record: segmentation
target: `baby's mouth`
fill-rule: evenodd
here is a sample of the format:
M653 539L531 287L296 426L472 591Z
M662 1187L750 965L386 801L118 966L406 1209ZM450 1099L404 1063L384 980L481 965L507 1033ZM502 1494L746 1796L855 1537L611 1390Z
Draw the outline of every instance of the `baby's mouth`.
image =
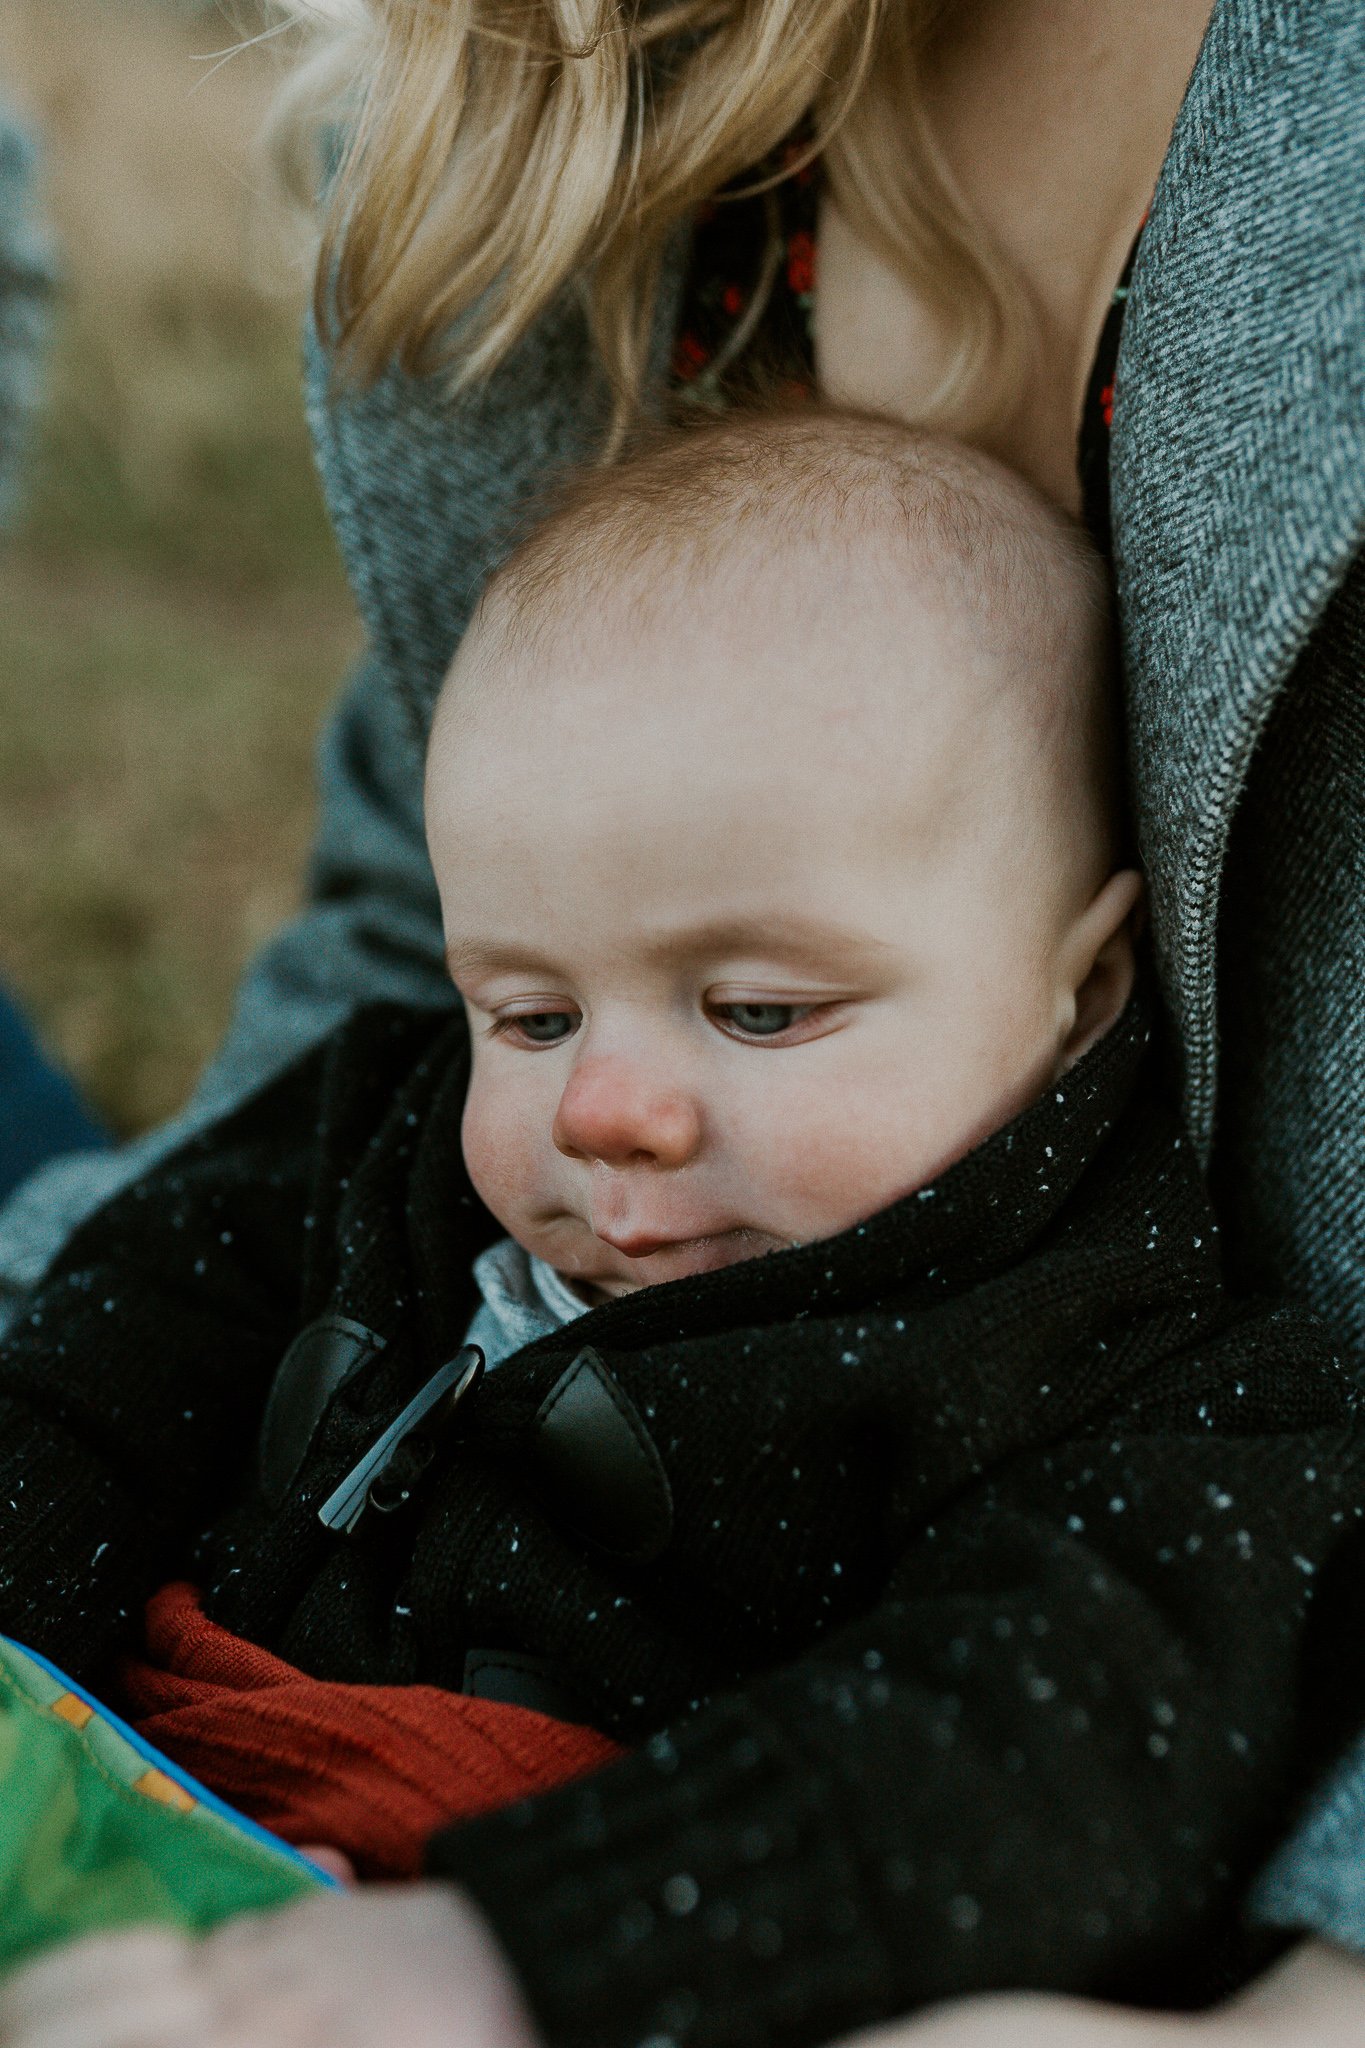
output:
M672 1248L685 1244L697 1244L707 1241L706 1237L679 1238L626 1227L619 1228L595 1227L594 1234L603 1242L631 1259L649 1257L661 1250Z
M599 1228L593 1232L600 1242L628 1259L640 1262L638 1275L630 1275L631 1284L652 1284L720 1269L776 1249L781 1241L748 1226L734 1226L717 1231L685 1237L671 1237L641 1230Z

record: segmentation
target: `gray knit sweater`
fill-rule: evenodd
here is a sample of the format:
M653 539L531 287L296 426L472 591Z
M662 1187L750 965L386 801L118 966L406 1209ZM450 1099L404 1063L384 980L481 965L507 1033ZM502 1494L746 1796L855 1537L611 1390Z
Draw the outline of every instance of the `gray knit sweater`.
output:
M1112 452L1116 555L1128 687L1135 800L1160 965L1182 1045L1188 1119L1215 1172L1233 1255L1246 1273L1312 1299L1356 1345L1365 1344L1365 774L1365 32L1360 0L1218 0L1144 234L1120 356ZM368 631L369 648L321 742L322 814L307 910L256 958L227 1039L181 1119L109 1160L63 1160L29 1184L0 1220L0 1285L14 1304L77 1217L186 1133L271 1075L363 999L449 1002L420 817L421 746L439 680L526 494L598 444L604 401L576 303L554 309L478 395L452 406L436 384L390 374L371 392L336 395L317 336L307 346L309 404L328 499ZM1321 1857L1322 1825L1277 1872L1276 1916L1365 1946L1365 1760L1354 1791L1333 1796L1348 1832L1334 1864ZM655 388L660 385L684 258L679 246L658 327Z

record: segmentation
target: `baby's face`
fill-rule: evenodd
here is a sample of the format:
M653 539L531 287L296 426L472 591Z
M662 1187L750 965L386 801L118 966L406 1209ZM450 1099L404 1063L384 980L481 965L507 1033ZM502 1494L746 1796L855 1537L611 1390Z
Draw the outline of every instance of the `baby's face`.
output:
M871 630L855 605L837 619L791 592L776 615L764 600L710 621L651 615L565 622L531 648L502 645L493 626L468 642L435 735L428 777L428 826L454 978L468 1010L474 1058L463 1132L466 1167L483 1201L513 1237L592 1293L615 1295L839 1232L927 1182L1022 1108L1061 1068L1075 1001L1066 951L1078 904L1051 869L1075 869L1037 792L1004 765L985 710L991 691L942 681L980 658L945 621L908 610Z

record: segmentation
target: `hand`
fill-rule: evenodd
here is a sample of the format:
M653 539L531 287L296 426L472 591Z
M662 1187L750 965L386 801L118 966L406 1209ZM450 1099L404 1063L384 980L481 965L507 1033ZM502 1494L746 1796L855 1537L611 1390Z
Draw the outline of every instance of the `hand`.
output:
M919 2018L886 2025L848 2038L835 2048L1178 2048L1215 2048L1215 2039L1205 2044L1198 2040L1199 2023L1182 2016L1142 2013L1067 1997L1031 1993L985 1995L935 2008ZM1216 2048L1241 2048L1232 2038L1217 2037ZM1269 2048L1264 2036L1248 2034L1247 2043Z
M492 1934L467 1900L450 1886L426 1884L319 1894L280 1911L235 1919L202 1940L151 1928L92 1938L51 1952L0 1984L0 2043L5 2048L538 2048L536 2034Z
M299 1852L341 1884L352 1885L358 1881L356 1868L351 1858L344 1852L330 1845L308 1843L299 1845Z
M1144 2013L1078 1999L1039 1994L1002 1994L956 2002L909 2021L892 2024L851 2037L838 2048L1179 2048L1345 2048L1365 2048L1365 1960L1314 1940L1292 1950L1281 1962L1227 2004L1200 2016Z

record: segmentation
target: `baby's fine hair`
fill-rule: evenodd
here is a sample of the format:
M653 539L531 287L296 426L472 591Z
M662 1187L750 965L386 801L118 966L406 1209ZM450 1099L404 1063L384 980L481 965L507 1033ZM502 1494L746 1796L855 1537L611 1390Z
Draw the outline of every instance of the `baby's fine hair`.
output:
M1003 464L965 443L873 414L826 407L804 406L781 412L741 412L678 428L645 430L624 460L576 472L530 509L520 541L487 585L484 602L505 630L525 629L566 601L586 601L642 572L663 569L703 577L724 567L746 538L789 546L805 540L904 548L908 565L949 579L971 603L1004 607L1024 630L1059 596L1076 603L1102 643L1110 631L1106 569L1084 528Z
M623 460L575 474L545 502L485 590L479 614L500 644L533 650L558 619L631 596L653 605L679 590L686 605L698 587L743 578L756 557L813 556L829 573L830 603L838 603L838 564L855 556L884 564L888 578L925 590L971 624L1001 670L1001 712L1044 747L1069 788L1092 795L1110 821L1120 813L1114 646L1107 568L1083 527L1000 461L959 441L874 414L804 405L787 411L735 413L699 425L646 431Z

